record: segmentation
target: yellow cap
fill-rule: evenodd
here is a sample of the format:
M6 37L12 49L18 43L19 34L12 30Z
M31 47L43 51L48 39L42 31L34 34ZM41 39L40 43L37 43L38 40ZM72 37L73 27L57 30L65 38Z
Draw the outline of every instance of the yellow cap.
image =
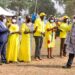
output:
M39 16L45 16L47 15L43 12L41 12Z
M70 18L67 16L63 16L63 19Z

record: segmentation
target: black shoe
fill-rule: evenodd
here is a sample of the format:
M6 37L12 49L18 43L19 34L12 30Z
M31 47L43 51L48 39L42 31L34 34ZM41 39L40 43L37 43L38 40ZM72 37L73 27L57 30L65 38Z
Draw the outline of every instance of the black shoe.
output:
M61 67L65 69L70 69L72 67L68 65L64 66Z

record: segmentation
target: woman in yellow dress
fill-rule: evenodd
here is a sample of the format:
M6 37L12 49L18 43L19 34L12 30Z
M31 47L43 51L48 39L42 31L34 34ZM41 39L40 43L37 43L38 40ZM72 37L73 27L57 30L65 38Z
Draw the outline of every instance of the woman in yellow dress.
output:
M56 24L54 23L54 19L53 18L49 18L49 21L46 25L45 30L45 34L46 44L48 52L48 58L53 58L52 54L52 50L55 45L55 36Z
M12 19L12 23L9 27L8 25L10 33L8 37L8 41L7 46L6 55L7 63L12 62L17 62L18 53L19 49L19 28L17 24L16 23L16 19Z
M18 56L19 61L24 62L30 62L31 60L31 52L30 39L31 28L32 26L31 21L29 16L26 16L26 23L23 23L21 26L21 34L22 32L21 42L20 46L19 57Z

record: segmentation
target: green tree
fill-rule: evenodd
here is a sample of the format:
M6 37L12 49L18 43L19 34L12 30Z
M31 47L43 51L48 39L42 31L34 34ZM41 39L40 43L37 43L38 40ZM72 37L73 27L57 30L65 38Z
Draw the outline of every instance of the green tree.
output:
M1 3L1 1L4 2L0 4L1 6L10 8L11 9L19 11L18 12L22 9L29 9L30 13L33 13L35 11L35 7L37 7L37 13L38 11L38 13L43 11L44 12L48 14L49 15L55 15L56 11L56 9L54 7L54 3L50 0L37 0L37 6L36 5L36 0L0 0Z
M68 16L73 16L75 13L75 0L57 0L61 3L59 4L65 4L66 8L65 6L65 14L70 15Z
M56 9L54 7L54 3L50 0L37 0L37 11L38 13L43 12L44 12L48 15L55 15L56 13ZM34 0L33 6L31 8L31 12L34 12L35 8L35 4L36 4Z
M31 5L31 0L12 0L9 6L8 7L8 8L13 9L17 10L16 9L18 8L19 10L24 9L26 9L30 7Z
M4 4L0 3L0 6L4 7Z

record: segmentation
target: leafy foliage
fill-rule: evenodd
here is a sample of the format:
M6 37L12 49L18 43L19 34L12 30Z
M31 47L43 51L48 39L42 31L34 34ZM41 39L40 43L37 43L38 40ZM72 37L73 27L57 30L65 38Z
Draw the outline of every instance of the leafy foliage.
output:
M48 15L55 15L56 11L56 9L54 7L54 3L50 0L37 0L37 11L38 13L43 12L44 12ZM34 5L30 8L32 13L33 11L34 13L35 7L35 0L33 4Z
M65 4L66 6L65 10L65 14L69 14L67 15L72 16L75 14L75 0L58 0L61 4Z
M52 1L50 0L37 0L37 6L36 4L36 0L10 0L12 1L8 0L4 0L8 2L6 2L7 4L6 3L7 7L11 9L20 11L22 9L29 9L30 10L30 14L31 13L35 12L35 7L37 7L37 11L38 13L42 11L48 14L49 15L55 15L56 11L56 8L55 10L54 5ZM0 3L1 6L6 7L4 3L2 3L1 5ZM1 1L2 0L0 0L0 1Z

